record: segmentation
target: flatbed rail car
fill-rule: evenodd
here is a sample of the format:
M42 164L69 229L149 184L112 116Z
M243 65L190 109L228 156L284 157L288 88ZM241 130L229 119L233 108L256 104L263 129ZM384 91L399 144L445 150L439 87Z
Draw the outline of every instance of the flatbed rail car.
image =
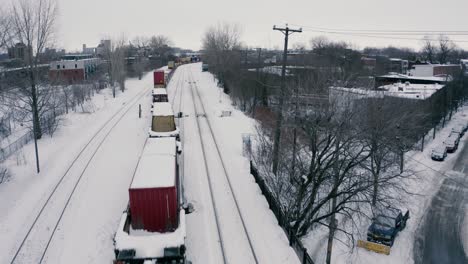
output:
M129 206L122 216L114 240L115 264L139 264L148 261L159 263L185 263L185 243L186 233L185 218L186 214L191 212L191 206L183 206L181 182L179 175L178 155L180 152L175 138L169 137L165 138L149 138L136 169L129 190Z

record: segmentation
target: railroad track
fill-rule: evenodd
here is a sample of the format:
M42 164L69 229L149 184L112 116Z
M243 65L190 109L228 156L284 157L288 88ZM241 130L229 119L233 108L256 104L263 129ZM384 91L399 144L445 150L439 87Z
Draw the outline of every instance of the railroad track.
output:
M42 263L45 257L50 244L75 191L88 167L96 154L109 135L126 114L130 111L143 96L148 95L149 90L147 87L133 97L120 109L115 113L96 131L70 164L64 174L60 177L28 229L9 264L18 263ZM47 236L43 235L47 232Z
M199 93L197 83L195 82L189 68L189 84L194 110L195 117L202 150L204 164L210 192L210 198L214 211L217 232L219 239L219 244L224 263L240 263L238 257L243 254L248 255L247 259L242 259L242 263L259 263L254 247L245 222L244 217L238 202L236 191L233 189L229 174L226 168L225 163L209 119L202 99ZM224 208L220 206L222 202L231 204L230 208ZM240 239L232 239L235 237L239 238L239 225L242 233ZM208 154L215 155L215 157L211 156L211 162L208 161ZM212 172L222 172L215 175ZM215 158L218 162L212 162ZM214 192L222 192L217 195ZM244 251L241 249L243 243ZM223 187L223 191L218 189ZM237 227L232 228L233 224ZM230 209L235 208L235 210Z

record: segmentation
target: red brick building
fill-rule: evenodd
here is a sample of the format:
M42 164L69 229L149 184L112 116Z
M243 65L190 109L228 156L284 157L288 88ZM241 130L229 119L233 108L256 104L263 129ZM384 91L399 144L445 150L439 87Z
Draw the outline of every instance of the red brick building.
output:
M82 82L88 79L89 75L94 73L100 63L100 59L92 57L92 55L64 55L60 61L55 61L50 64L49 77L49 81L54 82L69 83L69 84Z

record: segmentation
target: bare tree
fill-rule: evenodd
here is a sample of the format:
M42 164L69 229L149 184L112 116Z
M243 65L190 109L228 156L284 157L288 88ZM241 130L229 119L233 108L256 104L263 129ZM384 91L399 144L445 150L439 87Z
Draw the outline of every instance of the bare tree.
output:
M423 42L422 53L426 61L431 62L429 63L434 63L436 57L437 51L437 47L431 42L433 42L430 37L431 36L425 36L422 41Z
M150 43L150 39L148 37L142 36L137 36L129 43L134 46L138 49L141 49L148 48Z
M168 57L170 50L171 52L172 41L166 36L162 35L158 35L150 38L148 44L152 54L159 57L163 62L167 61L167 55Z
M0 166L0 184L8 180L9 176L9 173L7 169L3 167Z
M37 146L37 140L42 137L42 131L39 116L37 86L40 78L38 68L45 47L52 44L55 24L57 15L57 6L55 0L19 0L13 3L12 12L12 24L15 40L26 45L27 55L27 62L28 74L30 87L24 91L31 96L31 108L35 147L36 153L36 158L37 172L39 173L40 169L39 164L39 158Z
M451 54L455 49L455 44L445 35L440 35L438 41L439 39L439 51L438 56L439 62L443 64L447 63L449 58Z
M126 75L125 68L125 37L121 36L120 38L115 39L111 41L111 44L105 52L105 57L108 62L108 71L110 83L112 89L114 99L116 95L116 88L118 84L122 93L125 89L125 79Z
M236 79L239 73L241 57L240 51L241 49L241 41L240 43L241 30L240 26L236 24L220 23L215 26L209 27L205 33L202 40L203 52L203 58L210 66L210 71L214 73L218 79L225 92L229 92L229 88L227 86L228 80Z
M11 36L12 22L11 16L8 14L2 9L0 9L0 50L4 49L10 42L12 38Z

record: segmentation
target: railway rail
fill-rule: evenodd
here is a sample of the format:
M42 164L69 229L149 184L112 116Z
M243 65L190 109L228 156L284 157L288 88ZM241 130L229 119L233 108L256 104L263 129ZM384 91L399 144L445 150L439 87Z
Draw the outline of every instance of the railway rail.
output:
M197 84L189 70L188 75L189 83L189 87L192 99L198 133L201 145L204 165L210 192L210 198L214 211L217 232L219 239L219 244L224 263L237 263L230 260L238 252L231 252L233 246L241 247L238 245L233 245L232 238L228 235L233 235L233 230L228 230L226 220L226 216L222 219L220 211L224 209L220 207L220 203L219 199L228 199L224 201L234 204L235 212L231 212L231 216L235 219L234 223L240 222L241 227L244 239L239 243L247 244L248 249L249 261L244 263L259 263L259 261L245 222L245 218L239 205L236 192L232 185L229 174L226 168L225 163L205 108L205 106L199 92ZM219 162L208 162L208 151L207 149L210 145L214 147L216 156ZM215 185L220 184L226 191L221 193L225 197L215 196ZM216 171L217 166L222 175L213 175L212 171ZM225 245L231 243L230 247ZM202 130L209 133L202 133ZM225 182L223 185L219 181ZM240 230L237 228L236 233ZM222 215L227 215L226 212Z
M136 104L143 96L147 95L150 90L147 88L133 96L126 105L117 111L93 134L89 140L72 161L64 173L59 179L55 185L33 220L11 260L9 264L18 263L42 263L45 257L50 244L75 191L94 157L115 127L119 124L122 119ZM45 240L42 232L49 233Z

